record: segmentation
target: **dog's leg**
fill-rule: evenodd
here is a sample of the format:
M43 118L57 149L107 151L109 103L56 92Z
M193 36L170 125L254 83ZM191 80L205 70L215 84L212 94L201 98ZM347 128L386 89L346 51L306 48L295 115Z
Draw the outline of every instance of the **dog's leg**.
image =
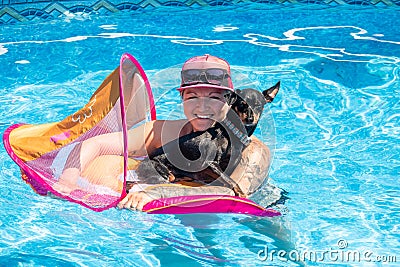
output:
M136 171L136 172L138 176L141 181L149 184L153 184L166 183L170 182L174 180L174 178L172 174L169 170L164 164L157 160L145 159L140 164Z
M234 191L236 195L243 197L245 196L245 195L238 184L229 176L225 174L215 162L207 162L209 167L220 177L216 180L227 186L228 186Z

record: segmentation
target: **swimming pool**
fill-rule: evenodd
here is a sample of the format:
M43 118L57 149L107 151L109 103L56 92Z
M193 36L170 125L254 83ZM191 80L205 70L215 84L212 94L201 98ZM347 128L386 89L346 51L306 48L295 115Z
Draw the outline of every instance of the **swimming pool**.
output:
M36 195L20 178L18 169L1 147L0 199L0 265L11 266L225 266L296 266L295 256L308 252L312 260L306 263L313 266L381 266L385 262L400 261L399 201L400 145L400 82L399 78L400 30L397 25L399 10L374 8L295 6L272 6L260 11L259 6L233 7L210 8L194 9L167 8L136 14L123 13L110 16L85 15L38 23L25 23L1 26L0 60L1 64L0 89L1 112L0 131L17 122L42 123L58 120L80 108L105 77L117 66L121 53L130 52L139 60L148 74L153 87L162 88L165 69L180 63L193 55L209 53L228 59L235 68L252 79L262 88L281 80L281 91L270 107L276 133L273 138L256 132L275 149L270 175L276 184L290 192L291 199L287 204L288 214L278 219L260 219L237 215L152 215L113 209L97 213L75 204ZM179 96L172 90L155 89L155 95L159 119L169 115L169 110L179 102ZM278 249L286 253L287 262L277 256ZM254 196L262 204L263 191ZM165 88L172 88L174 84L165 84Z

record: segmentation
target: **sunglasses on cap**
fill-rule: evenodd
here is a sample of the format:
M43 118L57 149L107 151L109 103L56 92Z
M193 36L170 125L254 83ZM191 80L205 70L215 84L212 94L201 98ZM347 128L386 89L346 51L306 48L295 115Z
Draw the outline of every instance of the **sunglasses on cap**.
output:
M183 70L181 73L182 82L182 86L187 86L202 83L206 83L219 86L223 86L228 87L229 85L229 80L230 76L225 69L213 68L209 68L207 69L191 69Z

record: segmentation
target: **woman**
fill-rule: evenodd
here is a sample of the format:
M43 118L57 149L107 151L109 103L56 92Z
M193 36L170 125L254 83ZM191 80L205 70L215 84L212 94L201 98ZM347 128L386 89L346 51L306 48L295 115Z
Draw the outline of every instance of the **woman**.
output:
M129 131L128 136L128 150L130 156L145 156L168 143L192 132L205 131L224 119L230 108L227 102L228 97L233 91L233 86L230 75L230 66L225 60L209 55L193 57L185 62L181 72L182 80L181 87L177 89L182 95L184 113L187 119L177 120L159 120L151 121ZM256 190L262 183L267 174L270 161L270 153L268 147L256 138L252 136L250 144L243 150L241 161L230 176L236 182L244 196L248 196ZM122 136L121 132L93 137L83 142L80 148L79 159L79 166L68 165L59 179L59 184L66 186L74 184L81 171L86 169L89 164L100 155L121 155L123 151ZM220 186L209 186L193 187L169 184L162 184L155 186L150 186L140 191L130 192L118 203L118 208L127 208L141 210L145 204L154 199L183 195L215 194L234 195L231 188Z

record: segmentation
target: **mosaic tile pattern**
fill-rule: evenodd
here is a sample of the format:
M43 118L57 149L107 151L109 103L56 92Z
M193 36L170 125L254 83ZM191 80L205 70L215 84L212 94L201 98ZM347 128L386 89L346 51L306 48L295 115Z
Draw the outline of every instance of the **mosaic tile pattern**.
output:
M0 0L0 24L7 24L37 20L45 20L52 19L63 16L68 16L76 14L94 13L99 14L107 14L119 12L139 12L143 10L168 6L192 7L215 6L230 6L238 4L255 3L269 5L315 4L327 6L347 5L362 6L371 6L400 7L400 0L324 0L320 1L314 0L108 0L83 0L83 1L69 0Z

